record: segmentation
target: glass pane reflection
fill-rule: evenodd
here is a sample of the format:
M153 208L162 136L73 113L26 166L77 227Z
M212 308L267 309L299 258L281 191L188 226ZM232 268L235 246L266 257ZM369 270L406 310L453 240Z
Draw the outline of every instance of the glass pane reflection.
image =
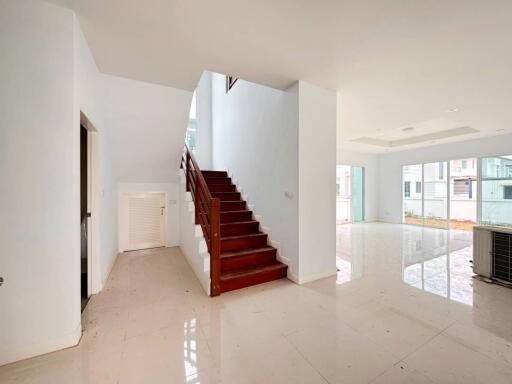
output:
M428 228L415 228L404 232L403 257L403 281L409 285L427 292L469 305L473 306L473 292L472 279L473 273L471 265L472 255L472 234L465 231L440 231Z

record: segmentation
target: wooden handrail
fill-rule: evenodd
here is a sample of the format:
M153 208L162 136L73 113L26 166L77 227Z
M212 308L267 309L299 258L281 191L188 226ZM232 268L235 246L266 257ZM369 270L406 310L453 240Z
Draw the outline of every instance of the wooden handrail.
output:
M216 296L220 294L220 199L212 197L207 184L191 150L185 145L181 164L186 176L186 191L191 192L195 207L195 223L201 226L208 248L210 254L211 296Z

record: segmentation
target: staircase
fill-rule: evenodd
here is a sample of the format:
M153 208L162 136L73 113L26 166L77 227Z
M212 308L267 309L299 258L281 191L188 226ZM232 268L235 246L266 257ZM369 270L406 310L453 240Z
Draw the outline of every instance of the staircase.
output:
M260 232L258 220L254 220L252 211L247 209L247 205L225 171L201 171L212 197L220 199L220 293L271 281L285 277L287 273L287 266L277 261L276 256L277 249L268 245L268 238L267 234Z

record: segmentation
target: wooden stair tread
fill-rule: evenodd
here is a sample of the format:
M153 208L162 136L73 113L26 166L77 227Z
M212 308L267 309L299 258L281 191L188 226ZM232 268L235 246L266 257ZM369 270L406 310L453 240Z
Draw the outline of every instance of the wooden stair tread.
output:
M256 253L264 252L273 251L275 248L271 246L266 246L268 247L251 248L242 250L234 251L230 251L222 252L220 256L222 258L228 258L233 257L250 255Z
M246 221L241 221L226 223L221 223L221 226L229 226L236 225L251 224L260 223L256 220L244 220Z
M256 233L246 234L233 236L221 237L221 240L232 240L241 238L254 237L267 236L267 234L263 232L258 232Z
M215 225L220 225L219 249L214 250L221 264L216 266L215 275L216 283L212 285L212 291L214 295L287 277L288 266L277 260L277 249L269 244L269 238L267 233L261 232L260 223L254 215L237 186L233 181L227 171L201 170L203 188L207 188L212 197L219 201L218 216L212 216L216 221ZM188 157L185 162L188 170L188 161L192 161L192 165L197 171L199 168L192 154L187 153ZM202 219L196 217L196 222Z
M275 262L277 263L261 267L249 268L233 271L221 274L221 281L229 280L230 279L253 275L266 272L279 270L286 269L287 265L277 261Z
M200 171L204 174L202 175L213 176L218 176L216 175L222 176L226 176L228 175L227 171L208 170L202 170Z

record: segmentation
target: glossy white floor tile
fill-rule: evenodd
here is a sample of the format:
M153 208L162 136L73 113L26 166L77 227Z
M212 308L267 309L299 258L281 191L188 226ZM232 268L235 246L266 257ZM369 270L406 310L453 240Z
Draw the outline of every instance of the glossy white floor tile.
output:
M337 254L338 276L298 286L286 279L229 293L213 299L206 297L178 248L150 250L126 253L119 256L104 291L91 299L83 316L84 333L79 346L0 368L0 383L110 383L114 384L137 383L225 383L394 383L512 383L512 290L473 279L471 267L472 241L470 233L377 223L337 226Z

